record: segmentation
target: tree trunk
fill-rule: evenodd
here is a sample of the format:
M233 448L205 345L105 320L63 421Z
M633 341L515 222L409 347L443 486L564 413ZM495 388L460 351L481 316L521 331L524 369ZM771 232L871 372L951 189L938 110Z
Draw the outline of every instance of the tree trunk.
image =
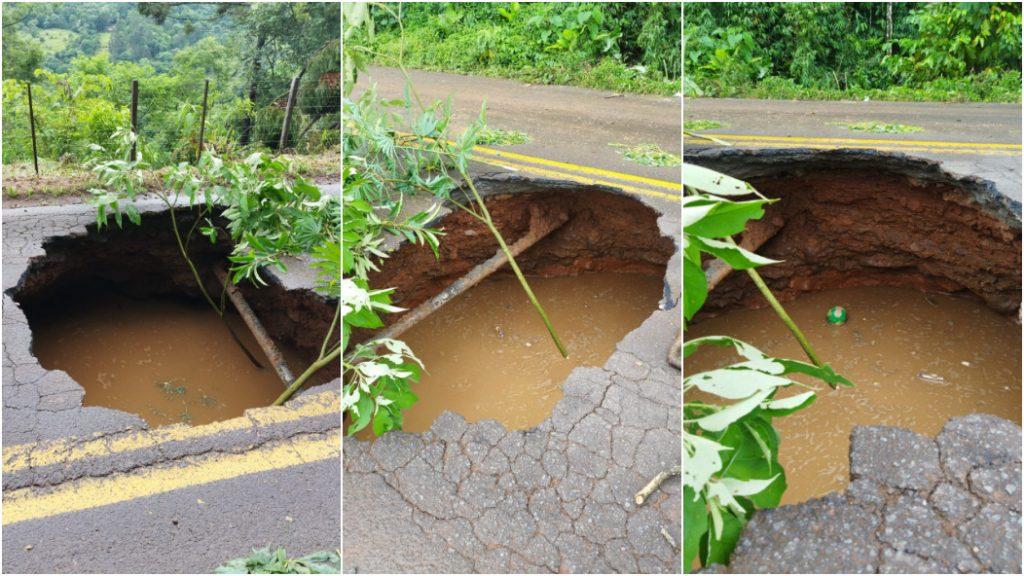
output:
M257 40L254 51L251 69L252 73L248 98L252 109L255 110L257 95L258 97L258 82L260 67L260 54L265 43L265 36L261 33L257 38ZM252 127L252 117L248 113L242 120L240 139L240 145L247 146L250 142Z
M890 57L893 53L892 41L893 29L893 2L887 2L887 17L886 40L888 47L888 54Z

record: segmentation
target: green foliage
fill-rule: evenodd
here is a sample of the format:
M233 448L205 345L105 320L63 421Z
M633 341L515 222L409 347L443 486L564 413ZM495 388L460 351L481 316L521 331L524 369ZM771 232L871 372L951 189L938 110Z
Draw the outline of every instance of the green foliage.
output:
M214 569L213 573L220 574L340 574L340 556L338 552L332 551L322 551L295 558L288 557L284 547L273 550L269 548L253 549L249 556L233 559Z
M823 99L864 98L883 100L1020 101L1020 49L1021 9L1018 3L757 3L687 3L685 24L687 95ZM892 7L892 33L889 37L887 7Z
M899 52L886 62L897 75L910 83L975 74L989 70L1015 70L1019 72L1021 68L1021 3L933 3L926 9L913 11L909 18L917 29L917 34L899 41Z
M533 83L566 84L619 91L665 94L677 93L680 70L680 9L678 3L513 3L486 4L429 3L403 4L401 10L404 32L398 28L395 18L381 10L375 17L373 39L366 31L363 40L371 50L375 60L382 65L393 65L401 52L407 65L416 68L512 78Z
M709 336L684 342L683 357L688 358L704 345L731 347L742 361L711 371L685 375L683 383L684 570L689 571L697 556L705 567L713 563L727 564L741 530L755 509L778 506L786 487L785 473L778 460L779 436L772 423L775 417L786 416L810 405L816 399L814 389L792 378L796 374L816 378L833 387L853 385L826 365L819 366L799 361L769 357L748 343L725 336ZM684 278L684 323L691 321L706 300L708 290L702 265L703 257L719 257L734 269L751 269L775 262L739 247L730 236L742 232L749 221L763 216L763 207L772 201L762 197L747 183L699 166L685 165L684 170L683 224ZM688 400L686 394L698 391L721 399L721 404ZM795 386L809 390L777 399L777 392Z
M477 139L477 143L481 145L496 145L503 146L524 144L528 143L533 139L527 134L517 130L493 129L482 129L479 133Z
M390 303L391 289L369 286L369 275L389 256L383 248L386 236L394 236L430 248L437 258L441 230L431 226L440 213L440 202L445 200L487 226L506 255L509 264L546 326L561 354L566 354L544 311L533 294L488 211L469 174L469 163L474 146L486 129L484 109L462 134L451 133L451 101L423 103L409 80L401 60L396 63L407 79L403 99L381 100L372 86L356 98L351 97L356 78L368 62L361 38L370 37L374 22L365 4L345 4L343 13L344 65L355 69L344 69L343 192L344 196L341 289L343 384L342 409L348 421L348 435L371 426L376 435L402 428L402 412L418 400L410 389L424 367L404 342L372 333L384 326L382 314L402 311ZM403 210L405 197L418 194L429 195L439 200L431 208L408 215ZM375 7L391 16L397 16L387 5ZM463 187L459 191L454 176L462 178ZM511 8L504 17L513 18L517 9ZM360 338L352 338L358 329Z
M200 293L219 316L224 315L223 293L219 303L210 295L202 275L189 255L189 247L197 231L214 243L221 237L230 237L232 250L228 257L230 282L237 284L244 278L258 285L266 285L259 271L270 266L285 272L283 257L290 255L310 255L317 274L317 291L338 302L338 310L324 339L318 357L286 389L275 401L274 406L284 403L317 371L337 360L341 353L341 341L334 343L337 323L342 312L341 257L341 198L321 194L319 188L297 176L285 160L256 153L241 161L224 161L209 152L204 152L195 167L183 161L166 175L165 186L153 192L165 205L180 254L191 272ZM124 216L135 225L141 224L141 217L135 203L146 190L142 184L147 164L143 158L133 161L122 160L125 150L136 138L134 133L124 132L111 153L99 146L95 146L96 157L89 163L105 186L90 190L98 226L105 226L111 216L121 228ZM190 208L195 222L185 233L175 212L183 207Z
M612 143L609 145L616 149L621 156L628 160L642 165L664 167L676 167L681 165L681 160L679 156L665 151L655 144L632 144Z
M839 126L855 131L896 134L901 133L911 133L920 131L923 129L917 126L900 124L893 124L874 121L862 121L853 123L837 124Z
M346 164L343 180L343 239L341 248L342 302L342 345L345 374L342 408L351 419L347 434L353 434L371 425L376 435L402 427L402 411L412 406L418 398L411 392L411 383L418 380L422 364L407 345L398 340L378 338L352 345L349 340L354 329L373 330L384 326L380 315L404 310L390 304L391 289L371 289L368 279L369 272L379 270L379 265L387 256L382 247L386 234L393 234L430 247L436 252L442 232L428 225L439 215L439 206L402 218L402 196L392 203L387 196L387 190L377 178L382 167L371 163L363 168ZM387 215L383 218L374 206L389 206ZM383 346L387 350L382 353L378 350Z
M299 92L299 106L292 122L293 141L301 135L300 150L314 152L337 144L340 115L338 43L339 8L336 3L214 4L155 5L66 3L62 4L4 4L3 160L5 164L32 159L25 82L32 82L39 156L68 163L87 161L90 143L103 143L128 124L131 80L139 81L139 137L151 145L148 162L155 167L196 160L204 80L210 80L204 147L224 157L243 158L253 151L277 147L284 113L281 104L293 76L306 69ZM72 35L90 39L106 33L109 46L70 42L65 49L52 51L32 37L41 34L51 40ZM246 122L254 124L253 138L243 147L240 137ZM264 45L257 51L254 37L263 36ZM259 74L252 79L253 61L259 62Z
M725 127L727 126L723 123L717 120L699 119L693 120L684 120L684 130L696 131L714 129Z
M444 162L430 137L444 133L451 111L438 106L418 116L409 127L401 111L412 106L408 90L406 101L383 101L371 87L356 100L350 97L358 73L368 63L355 31L373 30L366 3L345 4L343 18L344 53L343 88L345 125L343 143L343 239L341 245L341 275L343 388L342 409L348 421L347 435L369 427L378 435L402 428L402 411L417 401L410 384L418 380L422 365L409 347L397 339L371 338L354 344L351 337L355 330L372 331L385 326L381 315L404 310L391 304L392 289L370 287L368 277L389 256L382 247L388 234L431 248L436 253L442 231L430 225L439 213L439 206L404 216L404 196L419 193L443 196L455 189L454 181L443 170L428 176L426 167L439 168ZM408 138L397 135L401 132L414 134Z
M197 220L205 218L199 231L214 243L222 230L231 239L233 248L228 258L231 263L232 281L237 284L243 278L260 285L266 284L259 271L269 265L284 271L283 256L307 254L327 256L339 252L340 216L340 200L334 195L321 195L319 187L297 176L285 160L257 152L242 161L226 163L211 153L205 152L196 166L182 162L166 175L164 189L156 193L170 208L183 202L189 207L198 210ZM119 227L123 216L138 225L141 219L134 203L147 190L142 186L141 171L146 165L144 160L96 159L93 170L106 186L92 191L93 197L90 202L97 210L97 223L103 227L112 216ZM340 261L318 257L314 265L325 272L318 286L319 290L334 298L338 297L337 279L340 275ZM133 135L126 133L112 156L119 157L130 144ZM213 212L218 211L225 223L222 227L214 221ZM192 237L186 235L183 240L186 246Z

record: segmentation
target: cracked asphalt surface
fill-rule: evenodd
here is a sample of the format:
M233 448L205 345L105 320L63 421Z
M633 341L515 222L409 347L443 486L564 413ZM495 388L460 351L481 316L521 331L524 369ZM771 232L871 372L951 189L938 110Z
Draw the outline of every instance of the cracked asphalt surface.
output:
M340 422L338 380L308 390L280 408L252 408L242 417L197 427L178 425L151 430L137 415L103 407L82 407L83 389L64 372L44 370L31 353L31 333L23 312L7 292L17 285L32 258L44 255L43 242L49 237L81 235L94 220L93 207L68 205L3 210L3 500L3 571L27 573L124 572L208 572L230 558L246 555L253 546L281 545L294 555L339 547L340 515L338 450ZM279 279L287 289L307 287L311 277L299 263ZM142 212L158 209L157 202L145 203Z
M852 481L845 493L835 493L800 504L757 512L744 530L727 568L717 564L704 572L715 573L1021 573L1021 428L1012 422L986 414L974 414L950 419L936 438L889 426L858 427L853 431L850 456Z
M470 423L452 412L443 413L426 434L391 432L372 442L344 438L343 510L343 568L345 572L407 572L474 573L537 572L590 573L594 572L663 573L680 571L680 479L673 476L641 507L632 498L655 474L680 463L680 372L666 363L666 355L680 328L680 309L674 307L657 311L621 341L604 366L575 368L563 385L564 395L548 419L532 430L508 430L493 420ZM662 215L658 222L662 234L679 240L681 224L678 204L640 197ZM666 278L680 278L679 252L668 263ZM668 282L672 302L679 302L679 281Z

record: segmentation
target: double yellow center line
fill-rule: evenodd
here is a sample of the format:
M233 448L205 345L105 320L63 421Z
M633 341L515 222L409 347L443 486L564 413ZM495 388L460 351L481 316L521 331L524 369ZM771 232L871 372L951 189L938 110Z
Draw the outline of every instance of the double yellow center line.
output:
M3 515L2 524L6 526L20 522L91 509L229 479L327 460L337 461L340 456L340 430L336 429L325 436L311 435L294 438L287 441L266 445L244 453L216 453L188 458L184 461L159 465L128 473L95 478L87 478L65 483L45 491L34 488L26 488L5 492L3 496ZM202 499L197 499L197 505L203 505Z
M590 185L602 185L618 188L631 193L679 202L682 187L679 183L594 167L559 161L476 145L473 149L471 160L475 162L552 179L568 180ZM414 137L411 133L397 132L399 136ZM453 141L445 140L449 145L455 145Z
M340 428L335 428L325 435L303 435L279 442L273 442L239 453L230 452L197 454L172 461L143 466L129 473L112 472L108 475L70 480L49 488L30 487L3 491L3 525L89 509L252 474L261 473L340 457ZM250 409L245 416L207 425L138 431L115 437L73 441L69 439L4 447L3 473L8 474L23 472L30 467L37 468L58 465L73 467L106 457L156 447L164 443L196 441L239 430L279 425L314 417L337 416L340 427L340 398L336 392L323 392L305 398L295 406Z
M927 140L864 138L844 138L734 134L700 134L722 140L728 143L749 147L806 148L823 149L850 148L905 152L924 152L997 156L1020 156L1022 152L1021 144L1010 143L988 143ZM685 142L709 141L687 135Z
M480 146L475 146L472 161L554 179L569 180L586 184L611 186L632 193L679 202L681 185L678 183L593 167L580 165Z

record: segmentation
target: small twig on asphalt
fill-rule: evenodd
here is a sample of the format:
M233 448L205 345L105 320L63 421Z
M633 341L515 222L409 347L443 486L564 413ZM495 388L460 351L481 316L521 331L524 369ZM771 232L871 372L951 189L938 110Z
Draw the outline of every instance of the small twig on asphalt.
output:
M646 485L635 495L635 501L637 505L642 505L653 492L666 480L670 477L681 474L681 465L677 464L671 468L660 472Z
M660 531L662 535L668 542L673 549L679 548L675 540L663 526Z

